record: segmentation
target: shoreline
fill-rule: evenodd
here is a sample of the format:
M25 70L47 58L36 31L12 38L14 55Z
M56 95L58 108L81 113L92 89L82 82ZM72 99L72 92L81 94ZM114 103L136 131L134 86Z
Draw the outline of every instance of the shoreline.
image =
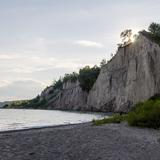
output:
M99 111L85 110L73 110L65 109L67 110L63 109L45 109L41 108L43 109L39 108L38 109L32 108L5 108L1 107L0 110L29 110L38 111L36 110L41 111L59 111L71 113L75 113L90 114L96 114L109 115L110 116L114 114L115 113L119 113L117 112L109 112Z
M160 130L149 129L145 128L129 127L126 123L116 124L108 124L101 126L94 126L90 123L82 123L84 124L79 124L59 126L55 126L47 128L43 128L23 130L11 132L6 132L0 133L0 148L1 152L0 155L0 159L7 160L33 160L31 159L38 160L65 160L117 160L131 160L135 159L144 160L158 160L160 156Z
M30 131L39 130L48 129L52 128L51 129L57 128L64 127L76 126L86 124L90 124L93 122L80 122L82 123L68 124L55 125L45 126L41 126L37 127L39 126L35 127L25 128L12 130L8 130L0 131L0 134L11 133L19 132Z
M54 111L48 111L48 110L45 112L41 110L26 110L6 109L2 109L0 113L1 117L0 118L1 123L0 126L0 133L16 132L20 130L23 131L23 130L36 129L49 128L61 126L72 125L84 123L88 123L92 121L94 119L103 119L104 117L108 117L112 114L110 113L94 113L88 112L84 113L80 112L64 111L58 111L52 110Z

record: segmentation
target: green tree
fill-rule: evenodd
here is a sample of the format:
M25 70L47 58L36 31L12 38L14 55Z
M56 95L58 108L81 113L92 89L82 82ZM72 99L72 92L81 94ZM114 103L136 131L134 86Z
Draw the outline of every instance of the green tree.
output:
M100 70L101 69L97 66L95 66L91 68L88 66L87 66L83 68L81 69L80 69L78 78L80 83L80 85L82 89L83 90L89 92L96 80L99 74Z
M148 29L154 36L160 37L160 24L156 23L152 22L154 23L151 23Z
M131 29L128 29L124 30L122 33L121 31L120 37L122 40L122 44L130 43L131 41L132 34L132 30Z
M62 89L63 83L63 81L61 77L60 76L59 80L53 82L53 88L56 89Z
M65 76L63 78L63 82L66 82L70 80L71 82L75 82L78 78L78 74L75 72L74 72L70 74L65 74Z

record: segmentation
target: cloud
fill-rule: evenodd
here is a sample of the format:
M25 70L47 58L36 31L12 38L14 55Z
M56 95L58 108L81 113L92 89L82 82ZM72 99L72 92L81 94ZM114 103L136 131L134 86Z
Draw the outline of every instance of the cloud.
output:
M3 73L8 75L9 74L30 74L39 72L44 71L56 69L73 70L77 69L83 66L91 64L91 65L95 63L87 60L83 62L77 58L66 58L64 59L46 56L37 56L23 55L5 54L7 55L0 56L1 58L5 58L5 62L4 59L0 59L0 71L1 69L0 75Z
M103 44L97 42L85 40L82 40L74 42L74 44L77 44L84 47L90 47L99 48L103 48L104 47Z
M0 54L0 60L10 60L19 58L19 56L14 54L15 55L2 54Z
M11 83L8 81L4 80L0 80L0 88L6 86L7 86Z
M23 79L25 80L20 80L9 82L8 83L8 84L3 85L5 86L0 85L0 101L12 100L23 99L29 99L34 97L38 94L44 89L45 85L42 83L36 80L30 79L27 80ZM2 83L1 81L0 84Z

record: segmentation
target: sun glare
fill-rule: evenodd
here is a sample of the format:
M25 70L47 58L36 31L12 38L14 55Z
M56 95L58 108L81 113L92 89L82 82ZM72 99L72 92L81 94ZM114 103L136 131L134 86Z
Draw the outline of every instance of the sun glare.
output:
M135 42L135 35L132 35L131 37L131 41L132 43Z
M136 38L138 34L138 30L134 31L136 30L132 30L131 42L133 42L131 43L135 42Z

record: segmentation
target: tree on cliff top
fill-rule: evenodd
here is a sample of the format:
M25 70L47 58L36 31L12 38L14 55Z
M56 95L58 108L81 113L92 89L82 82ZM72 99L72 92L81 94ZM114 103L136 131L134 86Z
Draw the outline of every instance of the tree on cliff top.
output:
M74 72L70 74L65 74L63 78L63 83L69 81L70 79L71 82L75 82L78 78L78 74L75 72Z
M156 23L152 22L154 23L151 23L148 29L154 36L160 37L160 24Z
M80 85L82 89L83 90L89 92L96 80L100 72L100 68L97 66L92 67L92 68L88 66L87 66L83 68L81 70L80 68L78 79L80 83Z
M124 30L122 33L121 31L120 38L122 39L122 43L125 44L126 43L130 43L131 41L132 34L132 30L131 29L128 29Z
M127 29L125 30L122 32L121 32L120 36L122 43L118 44L118 47L123 47L131 43L132 41L132 35L133 37L132 30L131 29Z
M154 42L160 45L160 24L154 22L150 24L148 28L148 30L149 32L144 31L146 30L141 31L141 33Z

